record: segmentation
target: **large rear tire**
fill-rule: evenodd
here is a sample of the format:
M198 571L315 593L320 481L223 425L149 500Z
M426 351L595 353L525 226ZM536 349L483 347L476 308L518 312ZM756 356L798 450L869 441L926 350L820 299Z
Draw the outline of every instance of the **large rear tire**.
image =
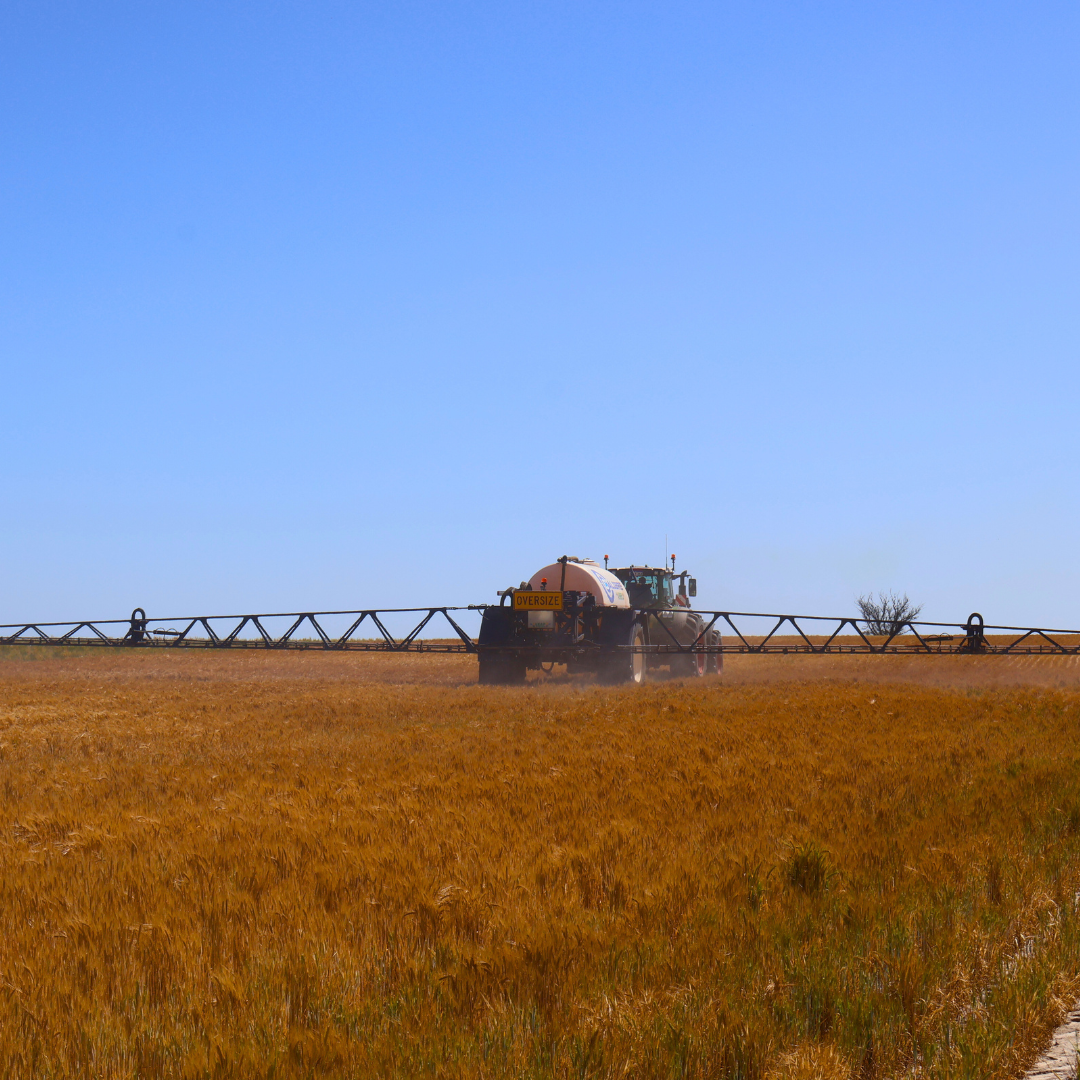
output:
M622 684L641 685L645 680L647 665L647 658L644 652L618 649L612 653L605 661L599 673L601 682L612 684ZM626 644L636 647L645 646L645 632L640 623L634 623L630 630Z
M640 686L645 680L647 664L647 656L644 652L632 651L630 655L629 673L628 682ZM631 638L630 645L637 647L641 647L645 645L644 629L639 625L635 625Z
M723 670L723 654L719 653L715 653L708 656L708 673L713 674L721 674ZM715 630L711 630L708 635L707 640L710 646L720 646L722 641L720 633Z
M710 657L706 652L693 651L671 655L670 669L673 676L685 678L696 678L705 676L711 669L709 665ZM685 646L697 640L704 630L705 624L701 617L691 613L687 619L686 626L682 641Z
M700 667L700 657L695 653L680 653L671 655L669 665L671 676L677 678L695 678L702 674Z
M696 677L702 677L709 673L711 664L711 658L706 652L699 652L695 654Z

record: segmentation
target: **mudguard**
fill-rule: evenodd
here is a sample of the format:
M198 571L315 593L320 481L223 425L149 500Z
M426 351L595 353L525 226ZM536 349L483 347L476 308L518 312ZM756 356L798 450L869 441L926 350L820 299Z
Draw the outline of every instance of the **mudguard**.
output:
M496 646L515 644L514 637L514 610L508 606L492 606L485 609L482 619L480 631L477 641L478 647L487 645Z

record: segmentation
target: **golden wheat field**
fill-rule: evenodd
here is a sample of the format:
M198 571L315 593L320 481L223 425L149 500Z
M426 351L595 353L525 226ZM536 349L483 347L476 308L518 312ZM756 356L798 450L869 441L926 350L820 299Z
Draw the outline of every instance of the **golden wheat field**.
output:
M1080 672L1069 658L729 657L723 678L609 689L563 678L519 688L478 688L470 658L33 650L0 649L0 1068L5 1077L852 1077L1019 1077L1080 987Z

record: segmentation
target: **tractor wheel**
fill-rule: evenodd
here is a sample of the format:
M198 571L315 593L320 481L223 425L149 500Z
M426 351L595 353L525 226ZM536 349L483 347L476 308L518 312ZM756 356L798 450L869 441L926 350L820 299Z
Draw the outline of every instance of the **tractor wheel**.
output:
M694 654L695 674L698 677L703 677L708 674L713 670L711 663L712 658L707 652L698 652ZM705 623L703 619L699 617L696 624L696 631L695 638L699 637L703 635L702 644L708 646L710 635L705 633Z
M679 653L670 655L670 672L672 677L683 678L695 678L702 674L700 662L703 658L694 653Z
M671 661L671 674L679 677L690 678L702 677L712 670L709 665L710 657L707 653L700 652L673 654ZM691 617L687 623L689 632L693 633L694 641L704 629L704 622L698 617Z
M639 685L644 683L647 664L647 654L635 651L629 654L629 673L628 682ZM636 647L644 646L645 642L644 629L640 626L635 626L631 636L630 644Z
M721 674L723 669L723 654L718 653L708 655L708 672L711 673ZM710 631L707 639L710 646L721 646L721 635L717 630Z
M515 658L481 653L479 657L479 683L483 685L519 685L524 683L526 678L526 663Z
M617 651L605 661L599 672L600 681L610 684L630 684L639 685L644 682L647 665L645 652ZM638 647L645 645L645 633L640 623L635 623L630 630L627 644Z

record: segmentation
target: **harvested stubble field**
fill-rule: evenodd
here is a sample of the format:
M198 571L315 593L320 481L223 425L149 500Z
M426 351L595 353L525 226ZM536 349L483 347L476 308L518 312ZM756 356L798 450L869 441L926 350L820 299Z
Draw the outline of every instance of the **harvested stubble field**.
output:
M1080 752L1080 669L1068 659L728 657L724 678L622 689L565 680L517 689L479 688L468 657L21 650L0 650L0 1064L4 1076L860 1077L1017 1077L1080 989Z

